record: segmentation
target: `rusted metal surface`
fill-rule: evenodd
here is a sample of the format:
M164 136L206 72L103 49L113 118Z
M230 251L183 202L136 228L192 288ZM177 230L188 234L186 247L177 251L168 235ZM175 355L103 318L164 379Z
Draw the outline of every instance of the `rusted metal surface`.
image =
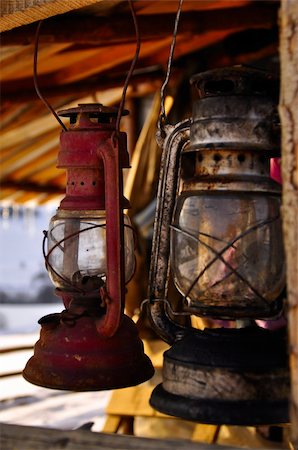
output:
M106 107L100 104L82 104L75 108L59 111L59 115L70 118L71 128L66 132L62 132L60 139L61 145L58 156L57 168L62 168L66 169L67 176L66 195L60 205L60 209L81 210L105 210L105 190L109 189L106 185L107 169L104 170L105 154L114 151L109 148L111 143L111 139L115 130L116 120L118 109L111 107ZM119 138L119 159L121 168L129 168L129 158L126 147L126 133L120 133ZM121 207L129 207L128 203L121 194ZM115 155L113 159L117 160L118 155Z
M97 332L97 320L104 322L104 317L99 318L95 315L91 315L90 310L77 314L67 312L46 316L40 320L41 328L40 338L34 346L34 355L28 362L23 372L24 378L31 383L49 388L79 391L101 390L121 388L138 384L150 378L154 372L151 362L144 352L142 341L139 339L134 322L126 316L122 316L120 325L113 337L107 338Z
M279 207L280 187L270 177L270 158L279 154L280 135L276 104L276 80L261 72L248 69L230 68L197 75L191 80L200 98L195 101L188 137L190 145L177 145L172 137L182 124L170 129L163 144L164 152L159 188L151 266L149 298L151 318L156 331L173 346L164 356L163 383L154 390L151 400L151 406L165 413L205 423L248 424L264 424L288 421L289 376L287 364L286 336L284 332L276 333L255 329L224 329L199 331L189 327L183 327L172 321L166 308L168 303L167 280L169 276L169 236L171 227L171 269L176 287L184 297L182 313L228 319L270 317L281 310L285 283L280 216ZM266 238L271 252L268 259L270 264L263 263L261 256L254 263L249 254L255 244L267 255ZM261 264L252 276L248 269ZM238 251L239 265L231 256ZM274 254L276 266L271 266ZM241 257L245 259L245 265L240 263ZM179 189L175 208L174 199ZM216 263L215 269L208 271Z
M198 283L211 264L193 274L193 278L186 290L177 284L178 275L174 273L175 283L185 300L184 306L191 302L193 307L182 309L191 313L223 318L250 317L270 317L278 313L282 303L275 301L282 291L285 283L285 271L276 268L280 282L272 291L269 302L265 293L258 288L258 280L250 279L248 273L241 274L236 265L230 264L228 256L228 245L242 245L244 235L255 233L255 237L266 229L274 242L281 242L281 222L278 204L281 190L279 185L270 178L270 158L278 154L280 141L280 130L277 111L276 98L277 79L268 74L258 70L242 68L229 68L202 73L193 77L192 83L199 99L194 102L193 115L190 121L189 145L181 144L182 135L180 131L183 123L165 129L166 139L160 141L164 148L160 178L152 253L149 287L150 310L153 321L159 330L164 327L173 328L170 333L158 331L164 337L168 334L173 336L165 338L173 343L176 330L180 337L183 330L170 326L165 309L165 302L157 302L167 298L167 280L169 276L169 228L172 227L172 236L180 232L180 241L184 237L184 247L192 244L186 240L191 238L193 246L200 247L199 253L205 250L204 258L215 262L220 260L226 267L226 271L235 275L241 290L245 284L246 290L240 299L238 294L234 301L232 293L226 294L224 281L221 293L208 291L205 285L201 287ZM268 201L269 215L255 220L259 223L256 230L253 222L238 224L235 237L230 226L231 242L222 244L226 253L207 247L201 238L200 229L191 233L184 227L180 227L177 207L177 217L173 220L174 199L180 186L180 194L176 205L185 196L206 196L218 194L236 197L244 209L254 204ZM264 280L268 280L268 267L264 264L259 271ZM203 293L195 299L192 290L197 286ZM282 246L278 258L283 261ZM219 240L219 236L213 235L209 239ZM174 259L179 259L179 253L175 254ZM181 186L177 179L181 176ZM179 166L181 157L181 175ZM261 215L255 211L251 214ZM227 236L221 239L229 240Z
M111 123L113 118L117 117L118 112L118 108L110 106L106 106L100 103L87 103L83 104L78 104L78 107L69 108L65 110L59 110L59 116L64 117L68 117L76 121L78 115L84 114L88 114L90 118L101 118L101 123ZM92 122L86 122L86 127L93 127ZM128 110L124 110L122 115L128 115ZM106 120L102 120L105 116Z
M52 241L53 245L45 257L47 266L54 282L58 275L61 283L55 283L57 294L62 297L66 310L61 313L45 317L41 321L42 326L40 339L35 346L34 356L29 361L24 371L24 377L32 383L51 388L76 390L91 390L110 389L138 384L150 378L154 371L150 360L144 355L142 342L138 339L136 325L123 314L125 297L124 232L123 208L129 206L123 197L122 169L129 166L129 159L126 147L126 134L116 131L117 108L107 108L100 104L86 104L60 113L71 118L71 128L61 133L61 149L58 156L58 167L65 168L67 172L66 196L61 202L53 223L63 222L63 237L56 242L54 235ZM79 240L85 230L81 228L81 220L88 225L87 230L99 227L105 227L105 249L106 265L105 276L82 276L79 269ZM58 247L63 251L63 277L58 273L50 260L53 249Z
M207 329L190 334L174 344L164 355L163 376L163 383L157 387L151 399L151 404L159 410L171 415L177 415L186 419L195 420L206 423L218 423L238 425L245 424L280 423L288 421L289 374L288 365L286 331L282 330L276 332L255 328L245 328L243 329Z
M163 148L157 198L157 203L152 246L151 263L150 267L148 296L150 304L150 310L149 315L158 333L166 342L171 343L175 341L177 334L183 333L183 328L172 321L167 312L165 303L157 301L167 298L169 267L170 241L169 231L169 227L171 223L175 202L176 193L178 186L179 164L179 160L181 152L189 140L189 120L185 120L174 127L168 126L165 127L167 135L165 141L159 136L159 143Z
M272 157L280 154L280 123L277 108L279 87L277 78L268 72L242 67L234 67L213 70L193 76L191 82L196 99L193 105L193 116L191 126L191 143L187 151L207 149L226 149L238 151L242 150L256 152L260 151L264 154Z
M126 133L120 133L114 143L114 138L116 126L117 109L104 106L100 104L86 104L58 113L70 117L71 125L70 130L61 133L61 149L58 156L58 167L67 169L67 177L66 196L61 202L59 209L83 210L106 210L107 270L107 290L110 300L106 305L107 310L103 327L101 331L104 335L110 336L117 331L124 305L124 241L123 207L127 206L123 200L123 194L122 167L129 167L129 159L126 146Z
M244 68L227 68L203 73L192 78L192 83L199 98L194 103L190 131L190 143L182 157L195 158L193 174L186 171L182 172L183 181L182 192L177 202L182 205L184 199L201 196L200 208L197 201L198 229L191 232L186 226L180 226L179 218L176 214L173 236L180 234L181 247L192 245L187 239L192 238L200 260L206 262L193 276L193 281L189 281L189 286L182 290L182 276L176 272L176 285L192 306L188 311L198 314L231 319L239 317L271 317L277 314L282 304L275 301L285 287L285 264L279 265L284 260L283 247L276 248L274 244L282 241L281 221L279 207L281 189L279 185L270 178L270 158L280 153L280 130L277 109L277 79L266 72ZM256 265L248 256L248 246L258 242L258 251L266 256L265 233L275 256L270 258L270 264L261 263L253 277L249 271L249 265ZM220 233L220 226L215 228L211 221L216 219L216 211L224 203L231 216L229 228L224 236ZM218 275L222 263L226 267L225 272L228 276L220 281L220 288L210 288L219 280ZM230 291L228 277L239 285L240 295L236 294L237 288ZM251 208L252 219L246 218L243 224L240 219ZM245 266L236 262L236 255L246 258ZM229 198L234 200L235 210L229 206ZM212 273L212 265L218 267L217 273ZM211 201L211 196L217 196L219 202ZM206 243L203 237L204 232L209 235ZM208 272L213 279L205 282L203 278L208 279ZM221 237L225 241L221 246L218 242ZM245 244L245 237L251 240L250 244ZM180 254L176 252L173 257L179 259ZM239 202L239 212L236 211L236 202ZM203 208L205 203L209 205L208 211ZM222 209L222 223L226 212ZM203 224L211 220L210 227ZM268 205L260 208L264 202ZM259 239L263 232L264 239ZM243 249L237 252L236 247ZM275 266L269 265L276 261ZM209 213L214 207L214 213Z
M246 151L250 149L254 152L260 151L271 156L280 154L280 124L277 110L278 96L278 79L269 73L258 70L240 67L213 70L194 76L191 81L195 95L199 98L193 104L193 118L191 126L191 144L188 151L206 148L213 149L227 148L237 150L242 149Z

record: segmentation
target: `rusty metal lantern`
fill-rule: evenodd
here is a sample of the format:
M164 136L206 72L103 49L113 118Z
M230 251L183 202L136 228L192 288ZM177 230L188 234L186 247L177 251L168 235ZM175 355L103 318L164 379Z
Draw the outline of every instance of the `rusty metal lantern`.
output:
M280 186L270 178L270 158L279 155L280 134L277 110L277 80L271 75L261 71L238 67L210 71L194 76L191 81L195 96L192 118L172 126L167 125L159 137L163 150L150 272L149 305L151 321L158 334L173 347L164 354L163 383L154 390L151 399L151 406L165 413L205 423L252 424L280 423L288 420L288 400L289 386L285 330L271 331L258 328L253 319L276 317L282 309L281 299L285 285L285 272L280 211ZM220 328L199 330L179 324L174 318L180 314L185 316L198 315L220 320L248 320L255 325L237 329ZM177 310L168 295L168 279L171 272L177 290L182 294L182 303Z
M111 389L135 385L149 379L153 374L153 368L149 359L144 353L142 342L139 338L134 322L124 314L125 284L134 273L134 250L133 231L128 218L122 211L130 205L122 193L122 169L129 167L129 159L126 147L126 133L116 131L116 120L118 109L96 104L81 104L76 108L60 111L59 115L70 118L70 128L61 132L61 146L58 158L58 167L66 169L67 176L66 195L61 202L56 214L51 220L49 229L46 234L48 245L44 251L46 266L57 293L62 298L65 308L62 313L49 315L41 319L41 336L35 347L33 356L28 362L23 373L25 379L35 384L56 389L68 389L77 391Z

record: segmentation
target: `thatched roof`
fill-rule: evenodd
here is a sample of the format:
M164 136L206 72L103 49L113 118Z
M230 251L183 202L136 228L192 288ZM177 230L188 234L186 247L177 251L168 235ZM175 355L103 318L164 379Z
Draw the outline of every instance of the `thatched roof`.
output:
M59 126L38 98L33 87L33 52L37 20L46 18L41 29L38 69L40 89L55 109L83 102L99 101L108 105L119 102L125 77L135 51L135 32L128 2L116 0L95 1L89 0L40 0L6 1L1 2L1 28L2 32L1 69L2 94L1 111L1 179L2 185L0 201L23 203L33 199L38 203L46 202L64 189L64 172L55 168L59 137ZM277 28L278 1L216 0L185 0L180 21L171 83L174 87L188 74L201 70L241 63L254 65L265 58L277 58L278 33ZM134 2L142 39L142 46L136 73L132 79L132 85L128 93L128 98L148 95L159 90L166 66L178 2L165 0L139 0Z

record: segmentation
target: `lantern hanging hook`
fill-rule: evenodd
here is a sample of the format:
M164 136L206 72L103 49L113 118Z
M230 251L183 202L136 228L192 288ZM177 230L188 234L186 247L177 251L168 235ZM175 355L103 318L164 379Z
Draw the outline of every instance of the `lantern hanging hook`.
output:
M56 112L50 104L45 98L42 94L39 88L37 79L38 79L37 71L38 53L40 30L43 20L39 20L35 36L34 52L33 73L34 86L37 94L40 99L54 116L65 132L66 131L68 130Z
M181 11L182 9L183 0L179 0L179 3L176 15L173 34L168 61L166 74L165 79L162 85L160 93L161 109L160 115L158 121L158 129L160 133L163 138L165 135L164 126L167 121L167 116L165 110L165 90L168 84L170 76L176 42L176 40Z
M134 56L129 70L127 74L123 89L122 95L116 121L116 131L113 136L113 140L115 144L114 139L118 136L120 129L120 123L125 103L126 94L129 83L139 56L141 41L138 23L136 14L132 0L128 0L132 15L135 29L136 39L136 48Z

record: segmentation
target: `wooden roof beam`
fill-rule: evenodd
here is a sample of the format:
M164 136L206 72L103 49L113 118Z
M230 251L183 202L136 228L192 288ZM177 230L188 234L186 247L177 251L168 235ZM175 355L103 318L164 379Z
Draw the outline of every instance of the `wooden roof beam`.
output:
M41 27L40 42L52 44L57 43L67 43L88 44L96 46L114 45L135 42L135 32L130 15L114 16L110 19L99 17L81 17L70 15L48 19ZM243 26L249 28L270 27L277 22L278 3L254 3L247 6L234 8L187 12L183 13L179 26L179 33L194 36L210 30L223 30ZM158 40L172 35L175 14L154 14L156 15L137 16L142 40ZM36 23L25 26L1 33L1 46L14 45L22 45L35 44Z
M128 62L131 62L135 53L135 43L123 44L112 48L99 49L98 54L84 59L79 62L67 65L62 69L51 74L52 82L55 84L65 84L81 80L95 74L113 69L114 70L115 66ZM140 59L156 53L164 48L169 48L171 41L171 36L157 41L144 42L140 50ZM179 36L176 41L183 39Z
M104 0L70 0L66 1L56 0L38 0L22 1L9 0L1 2L1 8L0 29L1 31L8 30L30 23L53 16L94 4L95 3L104 2Z
M7 180L2 182L1 183L1 190L10 190L13 192L18 191L29 192L40 193L63 194L65 193L65 188L57 185L46 183L48 184L40 184L24 181L19 181Z
M125 78L124 74L128 68L125 68L122 75L117 77L111 77L111 70L106 73L101 73L99 76L63 85L45 85L42 81L42 77L39 78L39 86L45 98L50 99L64 97L68 95L84 96L99 90L104 90L122 87L124 83ZM2 83L1 101L2 105L9 104L20 104L30 102L40 102L34 87L32 77L23 79L5 82ZM157 66L156 69L146 74L142 73L134 75L131 80L130 85L136 87L140 84L148 82L148 88L153 92L160 87L160 84L163 77L163 71ZM133 95L138 97L138 90L134 90Z

